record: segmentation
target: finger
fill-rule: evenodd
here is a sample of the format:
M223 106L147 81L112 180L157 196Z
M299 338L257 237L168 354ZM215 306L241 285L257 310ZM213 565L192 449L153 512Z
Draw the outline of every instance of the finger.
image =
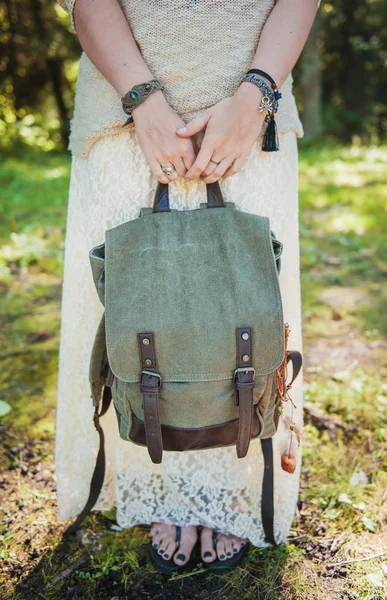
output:
M246 158L240 157L238 157L223 175L224 178L227 177L231 176L235 174L240 170L244 163L247 157Z
M176 166L170 159L166 158L161 158L159 162L160 162L160 167L162 171L162 167L175 167L176 171L175 173L171 174L166 173L162 173L167 177L167 181L168 183L172 181L173 181L179 177L179 174L176 168ZM178 161L177 157L176 159L175 157L174 161Z
M169 183L169 180L162 170L160 164L157 160L153 160L149 163L152 172L161 183Z
M215 149L204 142L202 145L194 163L185 175L185 179L194 179L199 178L204 170L207 166L211 158L214 153Z
M195 154L194 148L191 144L190 148L185 151L182 155L182 159L186 168L185 174L191 168L194 163L196 159L197 151Z
M187 172L187 169L184 162L182 157L176 157L173 162L174 165L179 177L184 177L186 172Z
M207 166L204 170L201 177L210 175L217 167L222 161L222 159L214 157L211 157L211 158Z
M200 178L207 183L212 183L216 181L221 177L223 177L224 173L230 168L234 161L234 157L227 157L220 162L216 167L211 174L205 177Z
M182 137L186 138L193 135L198 132L205 128L211 116L209 112L205 111L203 114L185 125L185 126L181 127L176 130L176 134Z

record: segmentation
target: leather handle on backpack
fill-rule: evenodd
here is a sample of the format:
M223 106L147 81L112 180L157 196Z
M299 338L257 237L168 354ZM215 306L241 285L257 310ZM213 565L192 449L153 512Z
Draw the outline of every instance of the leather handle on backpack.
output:
M153 206L153 212L165 212L170 210L169 197L169 184L159 182L155 194ZM207 204L208 208L224 207L224 202L220 186L218 180L212 183L206 184L207 192Z

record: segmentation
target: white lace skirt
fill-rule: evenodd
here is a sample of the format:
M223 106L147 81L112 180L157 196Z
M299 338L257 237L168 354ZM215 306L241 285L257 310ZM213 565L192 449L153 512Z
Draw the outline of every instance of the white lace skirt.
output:
M137 217L142 206L151 206L157 183L147 164L135 134L125 133L97 140L87 158L72 157L64 270L55 453L59 518L65 520L78 514L86 501L98 447L98 435L93 426L93 409L88 380L89 360L94 336L103 310L94 287L88 254L92 247L103 242L105 230ZM162 464L152 464L146 448L121 440L113 406L101 420L106 435L107 467L105 482L95 510L117 509L117 521L122 528L155 522L174 523L182 526L205 525L223 532L248 538L254 546L265 546L261 515L263 460L259 440L252 440L248 454L244 459L237 459L235 447L181 452L164 452ZM244 211L268 216L276 236L284 245L280 278L285 318L291 328L289 349L301 350L301 325L298 226L298 161L296 132L280 133L280 152L262 153L259 137L241 171L220 182L225 201L233 201ZM279 430L274 438L274 526L277 543L286 541L294 515L298 495L301 461L299 448L296 473L289 474L281 469L280 455L289 440L289 432L281 418ZM171 208L198 208L206 199L205 183L199 180L189 182L180 179L170 184ZM300 376L291 393L296 409L286 402L284 414L293 417L298 424L302 424L302 381Z

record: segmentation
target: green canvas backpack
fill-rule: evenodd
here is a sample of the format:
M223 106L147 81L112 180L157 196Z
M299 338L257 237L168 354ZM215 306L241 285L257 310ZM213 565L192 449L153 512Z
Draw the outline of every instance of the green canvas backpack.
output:
M75 522L67 531L74 531L94 506L103 483L105 467L103 431L99 419L113 402L121 438L147 447L152 462L161 463L163 451L186 451L234 445L239 458L246 456L251 439L260 438L265 464L262 499L262 515L267 539L273 544L273 461L271 439L276 432L283 402L301 366L301 354L287 350L288 326L284 323L279 281L282 246L271 230L268 218L240 211L233 202L224 202L219 182L206 185L207 201L194 210L170 210L168 184L158 184L152 208L142 208L139 217L106 231L105 242L90 251L90 261L96 289L105 310L95 338L90 364L91 394L95 408L94 423L100 437L100 446L87 504ZM286 383L288 362L293 362L292 382Z

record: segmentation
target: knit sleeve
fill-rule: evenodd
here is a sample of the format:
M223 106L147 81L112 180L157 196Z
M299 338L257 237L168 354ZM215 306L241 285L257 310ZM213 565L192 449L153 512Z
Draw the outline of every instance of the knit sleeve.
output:
M69 13L71 25L74 31L76 31L75 26L74 19L74 15L73 13L76 0L57 0L57 1L61 7Z

